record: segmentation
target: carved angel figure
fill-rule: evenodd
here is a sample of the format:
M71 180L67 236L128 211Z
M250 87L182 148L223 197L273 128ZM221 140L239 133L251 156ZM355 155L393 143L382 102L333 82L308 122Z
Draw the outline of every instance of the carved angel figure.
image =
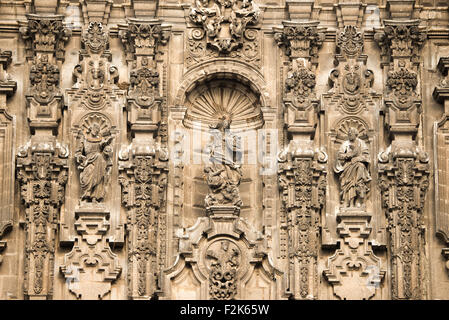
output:
M360 207L365 204L367 194L369 191L369 183L371 179L369 171L370 156L368 148L363 140L358 137L359 133L357 129L351 127L348 131L348 139L341 146L337 154L336 164L334 169L336 173L340 174L339 178L341 190L340 194L341 198L341 204L345 207Z
M209 193L206 197L205 201L206 207L217 205L228 205L241 206L242 202L240 196L238 187L242 176L241 168L236 162L235 156L240 148L240 140L236 136L224 131L230 126L230 120L224 115L215 125L211 126L214 130L213 135L213 141L208 147L210 151L210 163L204 169L204 177L209 187Z
M113 139L109 131L101 134L99 124L93 123L88 129L85 136L80 130L77 148L75 154L75 158L78 165L78 169L81 170L80 175L80 185L82 192L81 200L91 201L95 203L100 202L104 199L105 193L105 186L110 175L112 164L112 160L111 159L113 151L110 145Z

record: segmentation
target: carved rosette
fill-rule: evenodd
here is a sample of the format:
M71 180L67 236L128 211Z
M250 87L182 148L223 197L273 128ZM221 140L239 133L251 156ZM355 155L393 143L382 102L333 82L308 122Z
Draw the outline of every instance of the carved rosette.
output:
M289 148L279 154L279 169L278 176L282 202L282 211L286 225L281 227L287 228L288 238L288 252L289 260L288 279L288 290L294 299L317 299L318 281L317 260L319 245L319 228L321 211L325 202L326 186L326 169L327 155L323 152L305 151L299 148L295 151L293 142Z
M390 236L391 264L391 299L423 299L423 288L422 284L424 241L423 213L425 196L429 185L429 160L428 155L412 145L379 154L379 161L380 187L382 194L382 204L385 209L388 220L387 228Z
M160 225L163 218L159 210L165 204L165 197L168 167L167 151L152 145L149 150L139 149L124 149L120 154L119 180L122 187L122 204L127 210L128 250L128 273L127 277L128 289L128 296L134 299L151 298L158 288L160 268L158 257L162 254L159 243L165 241L164 236L160 231Z
M186 43L186 50L189 54L186 61L188 67L201 62L215 58L226 56L244 61L253 65L260 66L261 56L259 33L257 26L259 22L261 12L257 5L251 0L242 2L234 0L229 1L213 0L197 0L190 9L189 16L189 20L195 26L199 24L200 28L194 27L190 29Z
M56 231L59 220L59 210L64 198L64 189L67 179L67 163L68 151L67 147L56 143L41 143L37 142L20 148L17 158L17 177L19 181L22 200L25 206L26 218L25 277L24 294L29 297L42 297L51 298L53 291L54 259Z

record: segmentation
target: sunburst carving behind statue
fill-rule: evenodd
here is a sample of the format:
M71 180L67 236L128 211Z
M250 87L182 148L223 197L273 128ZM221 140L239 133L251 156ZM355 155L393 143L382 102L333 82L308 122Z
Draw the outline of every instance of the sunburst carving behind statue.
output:
M214 123L219 119L225 116L231 120L231 127L233 130L246 129L254 129L263 126L263 118L260 106L259 100L254 93L241 84L227 81L214 81L197 87L187 95L186 103L187 109L184 121L184 125L190 128L199 126L203 129Z

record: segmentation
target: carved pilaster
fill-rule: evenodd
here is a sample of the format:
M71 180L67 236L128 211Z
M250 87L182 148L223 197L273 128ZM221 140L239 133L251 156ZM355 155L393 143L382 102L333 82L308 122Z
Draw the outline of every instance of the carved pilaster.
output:
M436 232L448 246L449 244L449 209L447 204L446 187L445 182L449 173L447 161L448 157L447 150L447 144L449 133L449 78L448 74L449 66L449 57L441 57L437 66L443 76L440 80L439 84L434 88L433 96L436 101L443 104L444 108L443 114L440 120L434 123L434 152L435 192L435 226ZM442 255L449 261L449 248L442 248ZM446 267L449 272L449 263L446 261Z
M118 259L109 247L109 243L119 246L123 245L124 239L123 223L120 218L120 186L113 180L118 179L118 148L120 144L122 125L122 111L124 103L124 92L116 86L119 70L111 64L112 56L109 46L109 33L102 23L107 12L100 13L97 9L108 5L107 1L95 2L96 8L93 2L86 0L82 4L87 6L88 19L81 33L81 48L79 52L79 64L75 66L73 73L74 86L67 90L68 106L64 111L65 138L71 141L72 158L70 164L73 174L69 176L68 189L71 196L67 201L61 224L60 240L62 245L73 245L72 251L65 256L64 265L59 269L67 281L69 291L79 299L103 299L111 289L111 285L119 276L121 268ZM93 252L99 252L97 257Z
M0 51L0 150L2 150L2 156L0 160L0 183L1 187L0 200L2 207L0 210L0 240L13 226L14 194L14 172L15 156L13 152L15 143L15 117L9 114L7 104L7 97L12 95L15 91L17 86L17 82L12 80L6 71L7 68L11 62L11 51ZM0 241L0 253L4 251L7 245L6 241ZM0 255L0 264L2 260L2 256Z
M160 208L165 204L165 200L168 164L167 152L154 145L150 145L145 148L141 147L121 151L120 156L120 169L121 174L119 180L122 187L122 204L127 210L128 252L128 273L127 277L128 289L128 297L135 299L150 299L159 287L161 267L158 262L161 254L161 243L165 241L165 234L161 234L160 229L161 220L165 218L160 214Z
M408 145L403 144L385 152L379 154L379 162L380 187L382 194L382 203L388 219L388 229L390 236L391 276L391 299L422 299L424 287L422 283L424 242L423 234L424 230L423 213L425 196L429 185L429 160L428 155L415 146L412 141Z
M283 102L285 107L284 122L289 138L289 145L277 156L280 163L278 175L282 201L282 228L286 229L288 242L280 245L288 247L288 281L287 292L293 299L316 299L318 295L318 281L317 260L319 245L319 227L321 216L321 211L325 202L326 176L325 164L328 156L322 151L315 151L312 140L315 134L319 101L316 96L315 87L316 83L315 76L318 50L323 43L324 35L318 27L319 22L283 22L283 29L274 28L276 42L284 50L288 59L286 63L288 70L285 81L285 91L283 95Z
M289 259L288 276L289 280L287 290L295 299L316 299L318 295L318 282L317 259L319 247L319 231L321 211L325 202L326 184L326 169L327 155L323 152L304 151L300 149L290 149L295 145L291 143L288 149L283 151L279 159L279 180L284 218L288 235L288 253Z
M425 292L425 287L422 283L423 263L423 229L422 214L425 196L429 185L428 179L429 171L428 157L415 140L421 122L422 104L420 92L419 77L419 50L426 38L426 34L419 26L420 20L384 20L384 28L375 34L375 38L382 50L383 66L387 66L385 104L385 122L391 143L386 152L379 153L379 186L382 192L382 202L388 222L387 227L390 239L390 249L392 270L391 275L391 298L396 299L423 299Z
M160 50L159 46L167 43L169 36L170 27L161 27L161 20L147 20L129 19L128 24L120 26L121 30L120 32L122 41L124 45L128 60L132 61L130 73L130 85L128 89L127 101L128 121L131 127L131 133L133 138L141 139L145 136L152 133L156 133L161 120L161 111L163 100L161 93L161 80L156 58Z
M59 220L59 210L64 198L64 189L67 179L67 163L68 151L67 147L56 142L39 142L32 139L29 143L20 149L17 158L17 175L20 185L21 198L25 206L26 219L25 228L26 229L24 295L30 298L51 298L53 293L54 260L56 232Z

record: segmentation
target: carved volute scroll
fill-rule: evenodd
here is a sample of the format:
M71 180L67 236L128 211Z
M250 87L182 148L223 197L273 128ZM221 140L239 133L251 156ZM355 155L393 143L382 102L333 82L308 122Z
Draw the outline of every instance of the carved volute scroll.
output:
M0 161L0 174L1 188L2 192L0 196L1 210L0 208L0 252L1 254L7 245L6 241L1 240L4 235L13 227L14 191L14 159L15 157L13 149L15 142L15 117L10 114L7 105L7 97L11 96L16 90L17 82L12 80L6 70L12 60L12 51L0 51L0 149L3 155ZM0 264L2 260L2 256L0 254Z
M111 64L112 55L109 49L109 34L101 22L94 19L85 25L81 37L81 49L79 53L79 64L75 66L73 73L74 86L67 91L68 101L68 109L65 115L65 123L70 129L66 133L71 141L71 172L76 173L69 176L68 188L71 195L77 196L68 199L61 226L61 241L63 245L73 244L72 250L64 256L64 263L59 267L68 285L67 289L79 299L101 299L109 297L112 283L120 276L121 268L117 257L111 250L109 243L122 244L124 235L123 226L120 220L120 210L119 187L110 181L117 179L118 173L116 154L120 139L120 128L116 129L121 120L124 92L117 88L118 74L117 68ZM96 256L94 252L102 252Z
M375 38L382 50L383 60L383 66L388 68L387 74L385 103L386 109L386 125L391 140L391 144L386 151L379 154L379 160L382 164L379 168L379 186L382 192L382 202L388 222L388 228L390 239L391 261L391 299L422 299L425 295L425 287L422 282L424 269L423 260L424 231L422 217L424 202L429 183L429 158L415 139L421 123L421 98L419 92L419 79L418 75L419 61L419 50L426 38L426 33L421 30L419 20L412 20L396 21L384 20L384 29L377 31Z
M436 232L443 240L446 244L449 244L449 209L446 202L447 196L445 184L446 178L449 174L447 160L447 151L449 104L449 79L448 75L449 65L449 57L441 57L437 66L442 75L439 84L434 88L433 96L435 100L443 104L444 108L443 114L440 120L434 123L434 147L435 163L434 167L435 177L435 203L436 207L435 214L435 222ZM442 248L442 254L448 262L449 259L449 248ZM449 263L446 262L446 267L449 272Z

